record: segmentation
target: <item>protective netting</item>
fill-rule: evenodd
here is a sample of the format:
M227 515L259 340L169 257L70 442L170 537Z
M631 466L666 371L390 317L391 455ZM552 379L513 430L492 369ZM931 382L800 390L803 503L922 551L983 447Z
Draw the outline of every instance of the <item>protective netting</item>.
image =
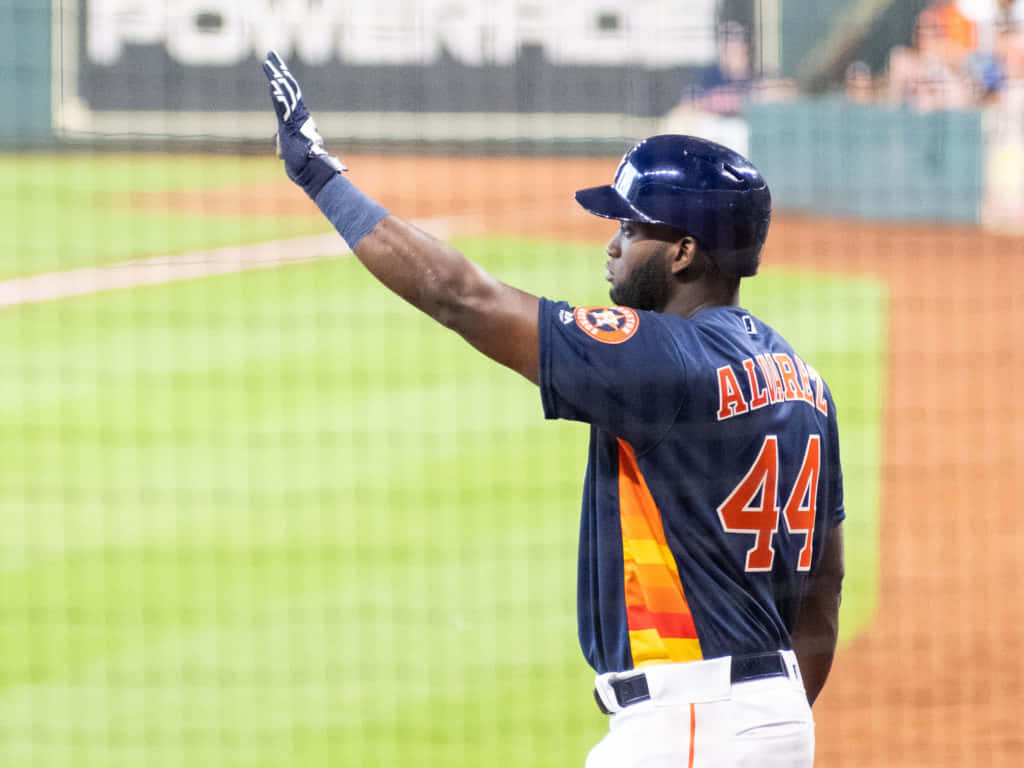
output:
M0 766L578 766L608 727L591 698L593 675L576 646L576 546L587 427L544 420L538 390L387 292L353 257L271 154L274 119L259 62L267 46L289 55L330 148L351 166L350 180L395 213L456 247L508 284L575 305L608 304L604 247L616 225L587 215L572 202L575 189L610 182L621 152L644 134L693 131L747 152L772 186L776 208L760 275L744 283L740 303L778 329L828 379L838 407L846 488L847 573L837 662L815 710L818 766L1011 766L1024 748L1015 717L1024 676L1018 521L1023 424L1014 396L1023 371L1024 295L1017 274L1024 217L1024 12L1016 2L568 2L555 9L517 2L249 3L10 2L0 3L0 142L0 362L0 442Z

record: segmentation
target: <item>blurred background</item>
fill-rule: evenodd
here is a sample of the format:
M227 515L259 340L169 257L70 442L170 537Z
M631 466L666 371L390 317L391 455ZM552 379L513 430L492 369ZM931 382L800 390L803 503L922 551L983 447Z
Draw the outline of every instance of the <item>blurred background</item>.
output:
M575 636L576 535L588 431L580 424L544 423L537 391L403 304L366 274L272 156L274 120L260 63L269 47L288 59L330 148L351 166L351 179L392 211L457 246L507 283L574 304L604 305L604 245L614 228L575 207L572 191L610 181L621 154L643 136L691 132L747 153L771 184L775 210L761 274L744 285L740 302L784 333L829 381L839 410L847 500L847 574L837 666L816 708L818 766L1016 766L1024 744L1016 717L1024 684L1020 499L1024 418L1014 399L1024 372L1024 2L1014 0L387 0L0 0L0 623L0 766L578 766L606 729Z

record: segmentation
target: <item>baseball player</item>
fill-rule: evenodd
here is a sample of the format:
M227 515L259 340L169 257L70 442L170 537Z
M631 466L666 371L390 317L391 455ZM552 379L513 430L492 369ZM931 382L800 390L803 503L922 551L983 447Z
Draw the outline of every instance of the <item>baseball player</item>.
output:
M763 178L747 160L723 146L689 136L653 136L628 150L610 185L580 190L575 198L587 211L620 223L606 250L612 307L576 307L532 295L500 282L452 248L389 213L347 181L340 161L328 155L296 81L273 51L264 63L278 120L278 150L289 176L313 199L363 263L384 285L486 354L539 386L545 417L579 420L592 425L583 496L578 578L578 628L582 651L596 672L596 703L610 718L610 731L588 756L587 768L744 766L796 768L813 764L814 738L810 706L825 682L834 654L843 567L843 499L835 405L822 378L779 334L738 305L739 281L756 273L769 224L771 196Z

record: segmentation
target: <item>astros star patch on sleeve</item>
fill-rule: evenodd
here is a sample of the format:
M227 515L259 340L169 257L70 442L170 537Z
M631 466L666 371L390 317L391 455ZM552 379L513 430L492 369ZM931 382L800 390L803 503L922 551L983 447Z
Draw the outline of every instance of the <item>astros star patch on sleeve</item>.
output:
M577 326L592 338L607 344L619 344L625 342L636 333L639 323L639 317L633 309L626 307L617 307L577 307L574 312L574 318Z

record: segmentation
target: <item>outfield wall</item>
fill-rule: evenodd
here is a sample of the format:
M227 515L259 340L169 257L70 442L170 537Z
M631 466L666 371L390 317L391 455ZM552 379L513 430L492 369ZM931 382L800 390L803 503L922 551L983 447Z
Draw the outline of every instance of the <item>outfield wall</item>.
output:
M412 141L591 139L629 137L650 132L655 120L673 106L698 69L716 59L716 0L567 0L557 3L498 0L486 4L471 0L377 0L373 3L324 0L309 5L305 17L291 12L289 4L260 0L245 3L210 0L52 0L62 36L55 52L59 64L54 117L57 134L70 138L105 136L263 138L268 134L266 85L259 64L268 48L279 50L299 79L324 134L337 139Z
M984 137L982 113L975 111L945 111L924 114L877 105L854 104L838 97L752 107L747 114L750 127L750 156L771 183L775 207L807 212L885 220L927 220L966 223L979 223L984 193Z
M53 139L51 105L51 16L49 0L0 0L0 102L4 107L0 112L0 143L19 146L44 144Z
M9 108L0 113L0 146L19 148L69 141L114 146L127 142L190 142L191 148L212 142L265 141L274 128L259 63L260 51L276 46L289 56L326 137L352 144L399 142L426 147L487 147L489 151L618 153L636 138L666 130L666 118L695 73L714 58L717 0L574 0L554 6L502 0L481 11L480 3L417 0L414 20L396 14L410 4L389 0L370 5L342 0L322 0L318 26L286 20L280 4L259 0L246 4L209 0L134 2L130 0L0 0L0 96ZM753 107L749 112L749 152L772 183L778 208L890 220L942 220L1013 228L1024 221L1024 191L1013 181L1024 164L1021 122L966 112L920 114L824 98ZM777 6L783 70L795 72L807 47L826 33L847 0L831 0L813 13L796 13L804 0L790 0ZM665 18L677 18L680 2L687 8L686 23L663 24Z

